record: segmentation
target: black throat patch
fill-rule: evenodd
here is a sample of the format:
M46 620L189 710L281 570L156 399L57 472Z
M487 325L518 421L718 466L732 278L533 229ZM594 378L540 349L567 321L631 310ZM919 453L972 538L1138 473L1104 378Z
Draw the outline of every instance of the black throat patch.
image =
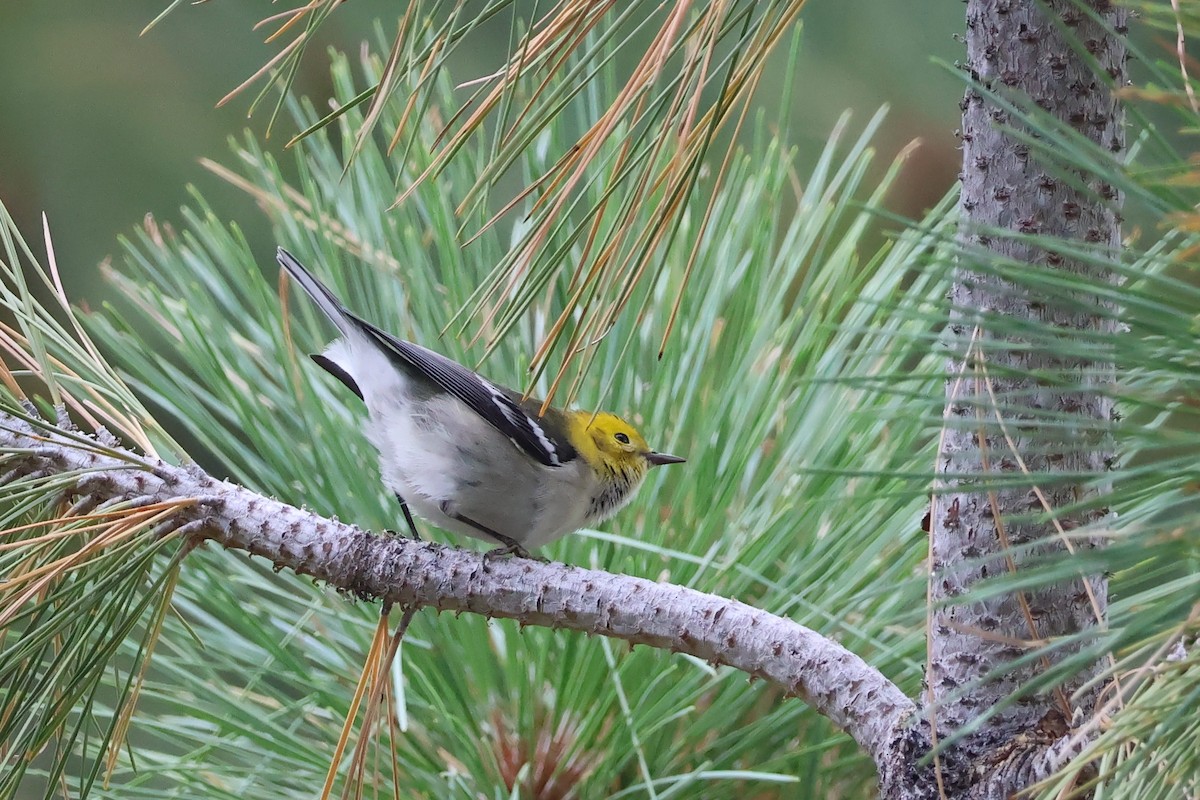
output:
M628 467L616 468L607 468L606 478L599 492L592 497L587 514L589 520L602 520L613 514L627 502L631 493L640 483L644 473Z

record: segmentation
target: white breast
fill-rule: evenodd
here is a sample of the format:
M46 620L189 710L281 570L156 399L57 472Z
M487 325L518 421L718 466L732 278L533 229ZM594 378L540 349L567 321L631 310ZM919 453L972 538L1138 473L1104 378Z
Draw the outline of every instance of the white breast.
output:
M598 486L594 475L579 458L554 468L537 462L458 399L445 393L429 397L425 385L416 385L390 362L389 358L368 342L342 340L331 346L325 355L343 367L355 380L363 394L370 415L367 436L379 452L382 476L388 488L402 497L416 514L444 529L497 544L495 539L450 515L460 515L511 538L528 548L538 547L581 527Z

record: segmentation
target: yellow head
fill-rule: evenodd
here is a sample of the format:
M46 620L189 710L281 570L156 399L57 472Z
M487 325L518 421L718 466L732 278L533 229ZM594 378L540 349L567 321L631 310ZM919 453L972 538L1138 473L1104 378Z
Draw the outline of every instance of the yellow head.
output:
M683 458L653 451L638 432L628 423L613 414L601 412L567 411L566 427L571 444L590 467L595 478L595 493L589 498L585 519L590 523L596 523L612 515L629 501L651 466L683 462Z
M569 428L571 443L585 460L597 470L626 475L635 482L640 480L651 466L684 462L683 458L653 451L634 427L616 415L604 412L574 411L570 413Z

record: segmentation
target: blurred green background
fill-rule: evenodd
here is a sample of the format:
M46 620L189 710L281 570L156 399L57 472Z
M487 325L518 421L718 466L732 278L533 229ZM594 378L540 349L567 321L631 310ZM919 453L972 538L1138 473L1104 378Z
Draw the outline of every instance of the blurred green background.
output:
M260 0L183 4L143 36L139 32L167 6L169 0L130 0L100 5L91 0L60 0L46 3L4 3L0 17L0 196L30 241L40 242L40 213L48 214L59 264L74 300L94 303L104 295L96 264L118 250L117 236L139 224L145 213L172 222L187 199L187 184L195 183L224 218L238 221L252 241L267 246L264 220L246 198L201 168L199 157L229 162L228 138L250 129L261 139L268 123L270 102L248 120L246 111L261 82L218 109L216 103L263 64L282 45L262 43L268 29L253 31L256 21L291 7ZM922 0L902 4L877 0L812 0L802 14L804 28L794 108L794 134L802 162L811 160L844 109L860 124L883 103L892 107L878 146L888 159L915 137L922 140L890 202L893 210L914 215L943 195L956 177L959 156L954 139L961 85L936 59L951 63L961 58L962 4ZM379 18L390 32L401 10L398 4L359 0L339 6L306 58L297 87L322 106L328 94L327 46L354 53L365 38L374 41L372 20ZM455 76L463 80L495 70L507 43L498 39L495 48L474 48ZM778 105L786 42L760 88L759 103ZM282 117L267 146L278 154L295 129Z

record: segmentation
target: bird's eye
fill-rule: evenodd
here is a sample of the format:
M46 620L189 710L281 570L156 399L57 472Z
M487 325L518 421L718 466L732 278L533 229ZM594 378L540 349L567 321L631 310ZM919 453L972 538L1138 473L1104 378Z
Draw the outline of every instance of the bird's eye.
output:
M630 442L628 435L622 432L616 433L614 438L620 443L625 444L629 444Z

